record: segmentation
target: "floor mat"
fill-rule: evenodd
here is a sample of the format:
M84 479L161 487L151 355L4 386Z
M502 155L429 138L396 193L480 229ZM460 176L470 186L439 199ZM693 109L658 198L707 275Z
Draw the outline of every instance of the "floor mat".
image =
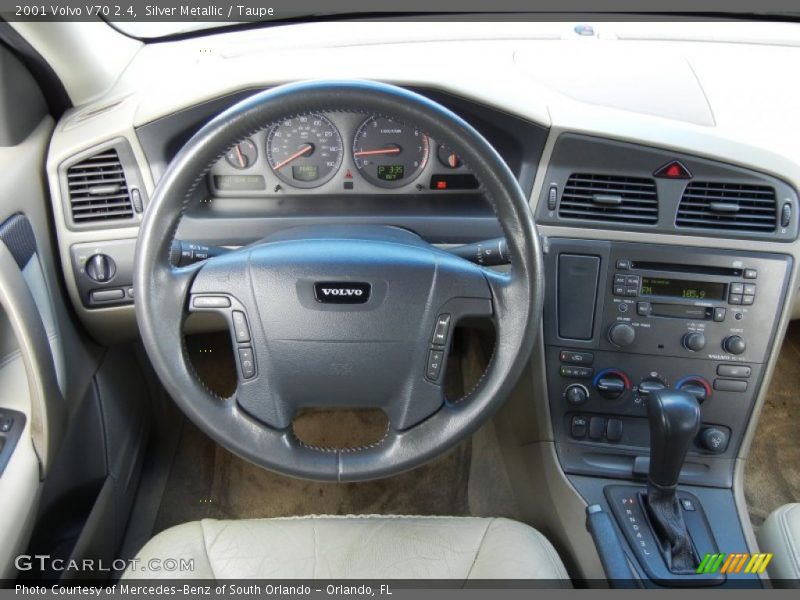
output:
M777 365L760 418L745 468L745 494L752 524L757 528L773 510L786 503L800 501L800 430L800 323L794 322L790 326L780 352Z
M279 475L257 467L225 450L188 422L184 426L179 447L157 516L154 533L183 522L206 518L255 518L318 514L373 514L468 515L467 490L471 444L466 442L444 456L405 474L373 482L345 484L312 482Z

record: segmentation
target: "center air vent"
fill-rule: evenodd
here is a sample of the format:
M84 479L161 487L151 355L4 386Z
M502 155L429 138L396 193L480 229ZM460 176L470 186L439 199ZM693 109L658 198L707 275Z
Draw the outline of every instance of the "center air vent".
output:
M73 222L78 223L129 219L134 216L134 212L124 170L116 149L110 148L70 166L67 170L66 175Z
M658 201L655 182L651 179L634 177L578 173L570 176L564 188L559 207L559 217L565 218L647 225L654 224L658 221Z
M777 219L777 206L775 189L769 186L733 183L693 182L686 187L679 206L676 222L676 226L709 229L755 232L771 232L775 230Z

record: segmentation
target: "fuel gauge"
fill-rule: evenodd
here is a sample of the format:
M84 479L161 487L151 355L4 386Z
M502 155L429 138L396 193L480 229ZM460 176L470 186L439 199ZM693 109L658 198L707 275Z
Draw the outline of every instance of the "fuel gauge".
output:
M236 145L226 153L225 157L228 163L233 167L239 170L245 169L255 164L258 154L257 147L251 139L245 139Z

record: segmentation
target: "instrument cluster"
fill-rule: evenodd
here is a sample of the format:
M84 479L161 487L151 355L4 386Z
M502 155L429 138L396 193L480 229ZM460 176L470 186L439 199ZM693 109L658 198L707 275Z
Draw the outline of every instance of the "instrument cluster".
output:
M240 142L228 150L224 156L212 169L209 176L209 187L213 194L219 196L272 196L284 194L349 194L453 192L475 191L480 188L479 182L463 163L458 154L412 126L385 117L358 113L309 113L289 117Z

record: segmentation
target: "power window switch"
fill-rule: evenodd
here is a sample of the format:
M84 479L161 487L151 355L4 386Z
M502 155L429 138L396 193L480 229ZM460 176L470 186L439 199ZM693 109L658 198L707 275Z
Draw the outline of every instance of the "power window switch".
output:
M240 343L250 341L250 335L246 315L241 311L233 311L232 318L236 341Z
M430 380L434 382L438 380L442 370L444 356L444 352L440 350L430 350L428 360L426 371L426 377Z
M10 431L13 426L14 421L13 417L0 417L0 433L6 433Z
M253 348L247 347L238 349L239 358L243 379L249 379L254 377L256 372L255 361L252 349Z

